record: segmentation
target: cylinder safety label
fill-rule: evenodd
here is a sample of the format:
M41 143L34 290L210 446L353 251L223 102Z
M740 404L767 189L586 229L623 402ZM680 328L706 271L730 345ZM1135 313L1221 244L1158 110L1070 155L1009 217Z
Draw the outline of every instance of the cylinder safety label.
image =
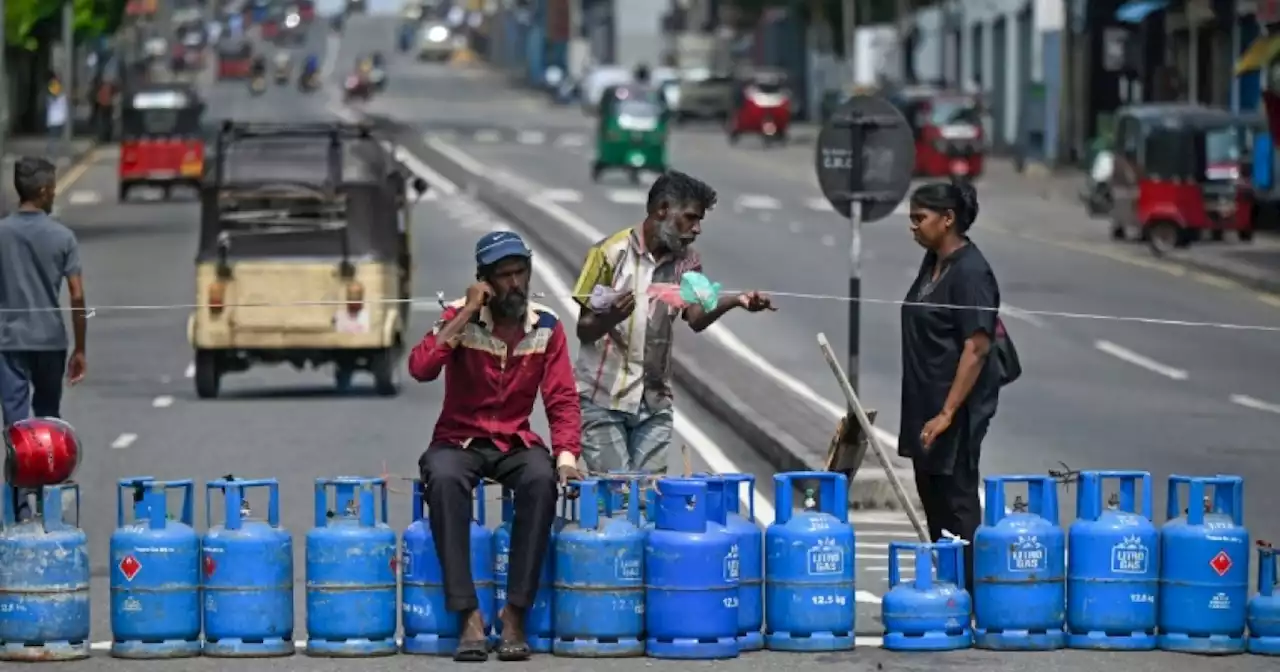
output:
M814 576L844 574L845 556L844 548L839 545L834 538L822 538L807 550L807 569L809 575Z
M1016 542L1010 545L1008 572L1033 572L1046 571L1048 557L1045 546L1040 542L1036 536L1019 536Z

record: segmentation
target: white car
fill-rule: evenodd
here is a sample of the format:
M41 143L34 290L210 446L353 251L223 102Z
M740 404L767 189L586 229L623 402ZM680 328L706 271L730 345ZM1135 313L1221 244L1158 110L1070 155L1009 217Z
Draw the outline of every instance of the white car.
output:
M420 61L446 61L450 59L454 50L453 32L442 22L430 22L422 26L420 34L418 57Z
M604 91L611 86L617 86L631 83L633 79L631 68L613 65L605 65L595 67L585 75L580 84L582 110L586 115L594 115L598 110Z

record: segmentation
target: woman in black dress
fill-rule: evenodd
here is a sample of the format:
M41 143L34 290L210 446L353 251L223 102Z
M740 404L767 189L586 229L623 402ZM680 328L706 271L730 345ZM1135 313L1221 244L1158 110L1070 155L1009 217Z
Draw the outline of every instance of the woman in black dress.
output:
M978 213L977 195L970 184L933 183L918 188L910 198L911 234L926 251L917 277L910 289L901 313L903 369L899 455L913 459L916 484L933 541L942 539L944 530L971 543L981 521L979 460L981 444L997 406L999 375L994 349L1000 296L995 276L982 253L966 235ZM967 585L972 591L973 562L971 545L964 556Z

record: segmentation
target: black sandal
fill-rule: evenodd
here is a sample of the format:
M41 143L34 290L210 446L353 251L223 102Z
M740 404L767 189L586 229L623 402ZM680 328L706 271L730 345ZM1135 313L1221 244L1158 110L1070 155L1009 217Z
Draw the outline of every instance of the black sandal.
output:
M486 640L481 639L479 640L461 640L452 658L456 662L486 662L488 659L488 644Z
M497 656L500 661L507 662L517 662L526 661L531 658L531 650L527 642L521 641L502 641L497 648Z

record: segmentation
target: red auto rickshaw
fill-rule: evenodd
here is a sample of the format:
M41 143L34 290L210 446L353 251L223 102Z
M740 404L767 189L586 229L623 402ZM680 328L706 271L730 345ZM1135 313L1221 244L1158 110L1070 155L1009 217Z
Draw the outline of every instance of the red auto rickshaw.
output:
M982 175L985 150L981 103L977 96L930 86L904 88L891 93L889 98L902 112L911 125L916 144L915 171L918 176L931 178L954 177L972 179Z
M134 90L123 97L119 171L119 200L125 203L131 190L138 186L160 187L167 201L174 186L190 186L198 189L204 170L204 147L202 118L205 106L191 86L167 84L148 86Z
M218 45L218 79L245 79L251 76L253 57L253 47L249 41L237 38L226 38Z
M785 142L791 116L791 97L785 73L775 70L757 70L741 78L735 86L733 106L727 125L728 140L732 145L744 134L759 134L765 146Z
M1116 114L1115 167L1110 180L1113 201L1111 237L1120 241L1135 232L1158 256L1201 239L1206 232L1214 240L1222 240L1229 230L1242 241L1252 241L1254 229L1254 196L1244 166L1251 148L1257 121L1220 109L1188 104L1150 104L1122 108Z

